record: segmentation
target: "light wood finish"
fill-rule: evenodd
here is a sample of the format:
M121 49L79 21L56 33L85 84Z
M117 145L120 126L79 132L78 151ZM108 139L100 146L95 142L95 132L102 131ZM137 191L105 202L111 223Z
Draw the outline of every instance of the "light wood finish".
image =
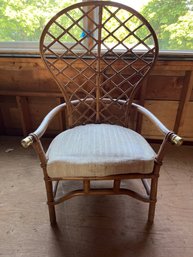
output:
M183 114L183 122L181 122L179 130L180 135L190 138L193 140L193 125L192 120L193 122L193 102L188 102L186 105L186 109Z
M22 127L23 134L25 135L29 134L30 130L32 126L31 116L30 114L28 101L26 97L24 97L16 96L16 99L18 107L20 112Z
M145 101L145 107L156 115L169 129L173 130L175 122L177 110L178 108L178 103L176 102L168 101L164 101L156 100L158 101L152 100L149 100ZM146 118L143 119L142 130L142 134L146 137L162 138L163 137L160 132L156 129L156 127L152 125L150 121ZM164 109L165 111L163 112L160 110Z
M98 196L78 197L74 199L56 207L59 226L54 229L49 228L47 208L45 201L45 192L37 159L32 147L25 151L19 144L21 138L11 137L0 137L0 172L1 176L0 185L0 194L1 198L0 207L0 252L3 257L32 257L36 256L47 257L71 257L75 256L82 257L103 257L107 256L116 257L163 257L167 256L174 257L193 257L192 241L193 235L193 207L192 203L193 195L193 181L192 177L193 157L193 146L183 146L179 148L169 147L159 180L158 200L156 210L155 222L149 231L146 220L147 205L125 196ZM141 182L133 180L127 181L123 180L121 186L139 190L142 194ZM59 184L58 194L61 194L68 184ZM71 181L69 186L75 189L80 184ZM14 151L8 153L4 151L12 147ZM108 187L110 182L105 182L104 186ZM95 186L101 186L101 182L97 182ZM43 140L46 146L50 142ZM152 146L157 149L157 144Z

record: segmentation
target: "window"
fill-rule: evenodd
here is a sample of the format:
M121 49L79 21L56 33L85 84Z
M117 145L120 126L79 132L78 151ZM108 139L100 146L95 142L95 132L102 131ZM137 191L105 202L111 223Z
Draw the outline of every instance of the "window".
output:
M159 42L160 50L165 51L186 51L192 52L193 50L193 0L180 0L176 1L172 0L134 0L136 1L131 1L130 6L140 12L150 23L154 29L157 35ZM116 0L123 3L124 3L124 0Z
M37 51L39 39L41 33L44 26L51 17L63 8L69 5L81 1L79 0L68 0L64 1L58 0L1 0L0 7L0 51L8 53L11 52L22 52L29 53ZM159 40L160 50L171 52L176 51L192 53L193 49L193 0L181 0L177 1L171 0L127 0L129 1L121 0L115 0L121 3L126 3L133 8L140 12L150 23L156 32ZM81 34L78 30L77 33Z
M43 28L52 16L62 9L72 4L79 2L81 1L76 0L37 0L1 0L0 7L0 52L10 53L11 52L20 52L29 53L38 51L38 45L40 36Z

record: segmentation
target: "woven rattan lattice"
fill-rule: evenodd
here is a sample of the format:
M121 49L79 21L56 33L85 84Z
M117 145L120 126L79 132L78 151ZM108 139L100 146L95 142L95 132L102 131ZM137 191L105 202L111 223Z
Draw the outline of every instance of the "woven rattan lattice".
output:
M63 10L51 19L43 31L40 43L40 47L41 55L45 63L57 82L67 104L68 127L72 127L80 124L93 123L114 123L128 126L129 110L137 91L140 87L142 81L153 66L157 56L158 50L157 39L153 30L147 21L138 13L134 10L124 5L107 1L94 1L75 4ZM70 102L73 100L78 100L75 105ZM123 105L122 100L126 100Z

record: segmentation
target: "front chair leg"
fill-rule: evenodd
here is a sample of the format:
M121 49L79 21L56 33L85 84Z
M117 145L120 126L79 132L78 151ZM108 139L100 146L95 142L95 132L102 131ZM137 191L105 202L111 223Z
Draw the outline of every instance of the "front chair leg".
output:
M151 183L150 199L149 209L148 218L148 223L151 224L153 223L155 214L155 210L157 198L157 189L158 181L158 177L154 177L156 178L152 178Z
M45 152L41 143L41 142L38 137L34 134L33 138L34 138L33 146L35 150L39 157L40 161L40 165L43 171L44 176L44 180L46 189L47 197L47 201L49 213L50 221L50 222L53 227L56 223L55 207L54 202L54 195L53 191L52 182L47 173L47 160Z
M55 209L55 205L53 205L54 200L53 189L52 185L52 181L45 179L45 183L47 195L47 201L49 213L50 220L50 224L53 226L56 225L56 218Z

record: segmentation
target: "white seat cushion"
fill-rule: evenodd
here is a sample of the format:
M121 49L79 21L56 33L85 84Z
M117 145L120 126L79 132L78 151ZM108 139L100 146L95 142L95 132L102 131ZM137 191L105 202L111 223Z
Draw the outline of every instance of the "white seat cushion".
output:
M56 177L86 177L105 176L118 174L135 173L148 173L152 172L154 160L156 154L151 147L143 137L134 131L117 125L101 124L89 124L76 127L65 131L58 135L51 143L47 152L47 160L48 158L47 167L48 175L53 178Z

